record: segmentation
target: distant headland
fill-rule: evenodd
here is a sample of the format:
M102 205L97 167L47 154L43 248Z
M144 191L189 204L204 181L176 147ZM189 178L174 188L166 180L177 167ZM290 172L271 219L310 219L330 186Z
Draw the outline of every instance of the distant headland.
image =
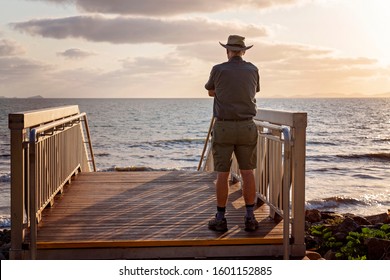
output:
M40 95L34 95L36 96L26 97L26 99L43 99L44 97ZM10 97L0 96L0 99L21 99L23 98L14 97Z

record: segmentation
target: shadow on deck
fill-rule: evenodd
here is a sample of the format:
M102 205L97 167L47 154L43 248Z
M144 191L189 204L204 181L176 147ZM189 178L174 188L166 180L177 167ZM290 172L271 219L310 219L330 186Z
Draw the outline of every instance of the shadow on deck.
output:
M207 222L215 215L215 190L214 184L215 174L204 172L191 172L168 171L164 172L108 172L80 173L65 189L63 194L55 196L56 203L50 208L46 208L42 214L42 220L38 227L37 244L37 259L159 259L198 258L224 258L277 257L283 255L283 223L269 218L269 208L265 204L256 208L255 213L260 225L256 232L244 232L244 218L245 208L239 184L231 185L230 190L229 202L227 206L228 231L224 233L217 233L207 229Z

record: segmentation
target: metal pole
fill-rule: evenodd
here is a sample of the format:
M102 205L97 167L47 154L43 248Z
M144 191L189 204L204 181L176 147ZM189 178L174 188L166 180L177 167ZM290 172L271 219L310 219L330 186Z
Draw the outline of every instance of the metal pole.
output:
M204 155L206 151L208 144L209 139L211 134L212 129L214 125L215 119L213 115L210 122L210 124L207 136L205 142L203 150L201 156L199 164L197 170L200 171L204 157Z
M87 134L89 147L91 156L91 160L93 165L93 171L96 172L96 166L93 151L91 139L88 123L87 116L88 115L84 114L84 119L85 127Z

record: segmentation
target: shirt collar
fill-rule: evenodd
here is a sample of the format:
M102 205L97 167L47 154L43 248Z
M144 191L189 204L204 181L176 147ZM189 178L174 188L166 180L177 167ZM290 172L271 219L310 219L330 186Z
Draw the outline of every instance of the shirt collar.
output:
M236 61L243 61L242 57L240 56L233 56L235 57L231 57L229 60L229 62Z

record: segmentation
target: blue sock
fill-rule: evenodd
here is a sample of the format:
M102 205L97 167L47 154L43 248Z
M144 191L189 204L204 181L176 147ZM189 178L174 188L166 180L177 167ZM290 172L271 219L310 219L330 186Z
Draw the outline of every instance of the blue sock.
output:
M245 208L246 206L246 218L250 218L254 217L254 204L250 205L246 205Z
M217 211L216 218L218 220L223 220L225 217L226 207L217 207Z

